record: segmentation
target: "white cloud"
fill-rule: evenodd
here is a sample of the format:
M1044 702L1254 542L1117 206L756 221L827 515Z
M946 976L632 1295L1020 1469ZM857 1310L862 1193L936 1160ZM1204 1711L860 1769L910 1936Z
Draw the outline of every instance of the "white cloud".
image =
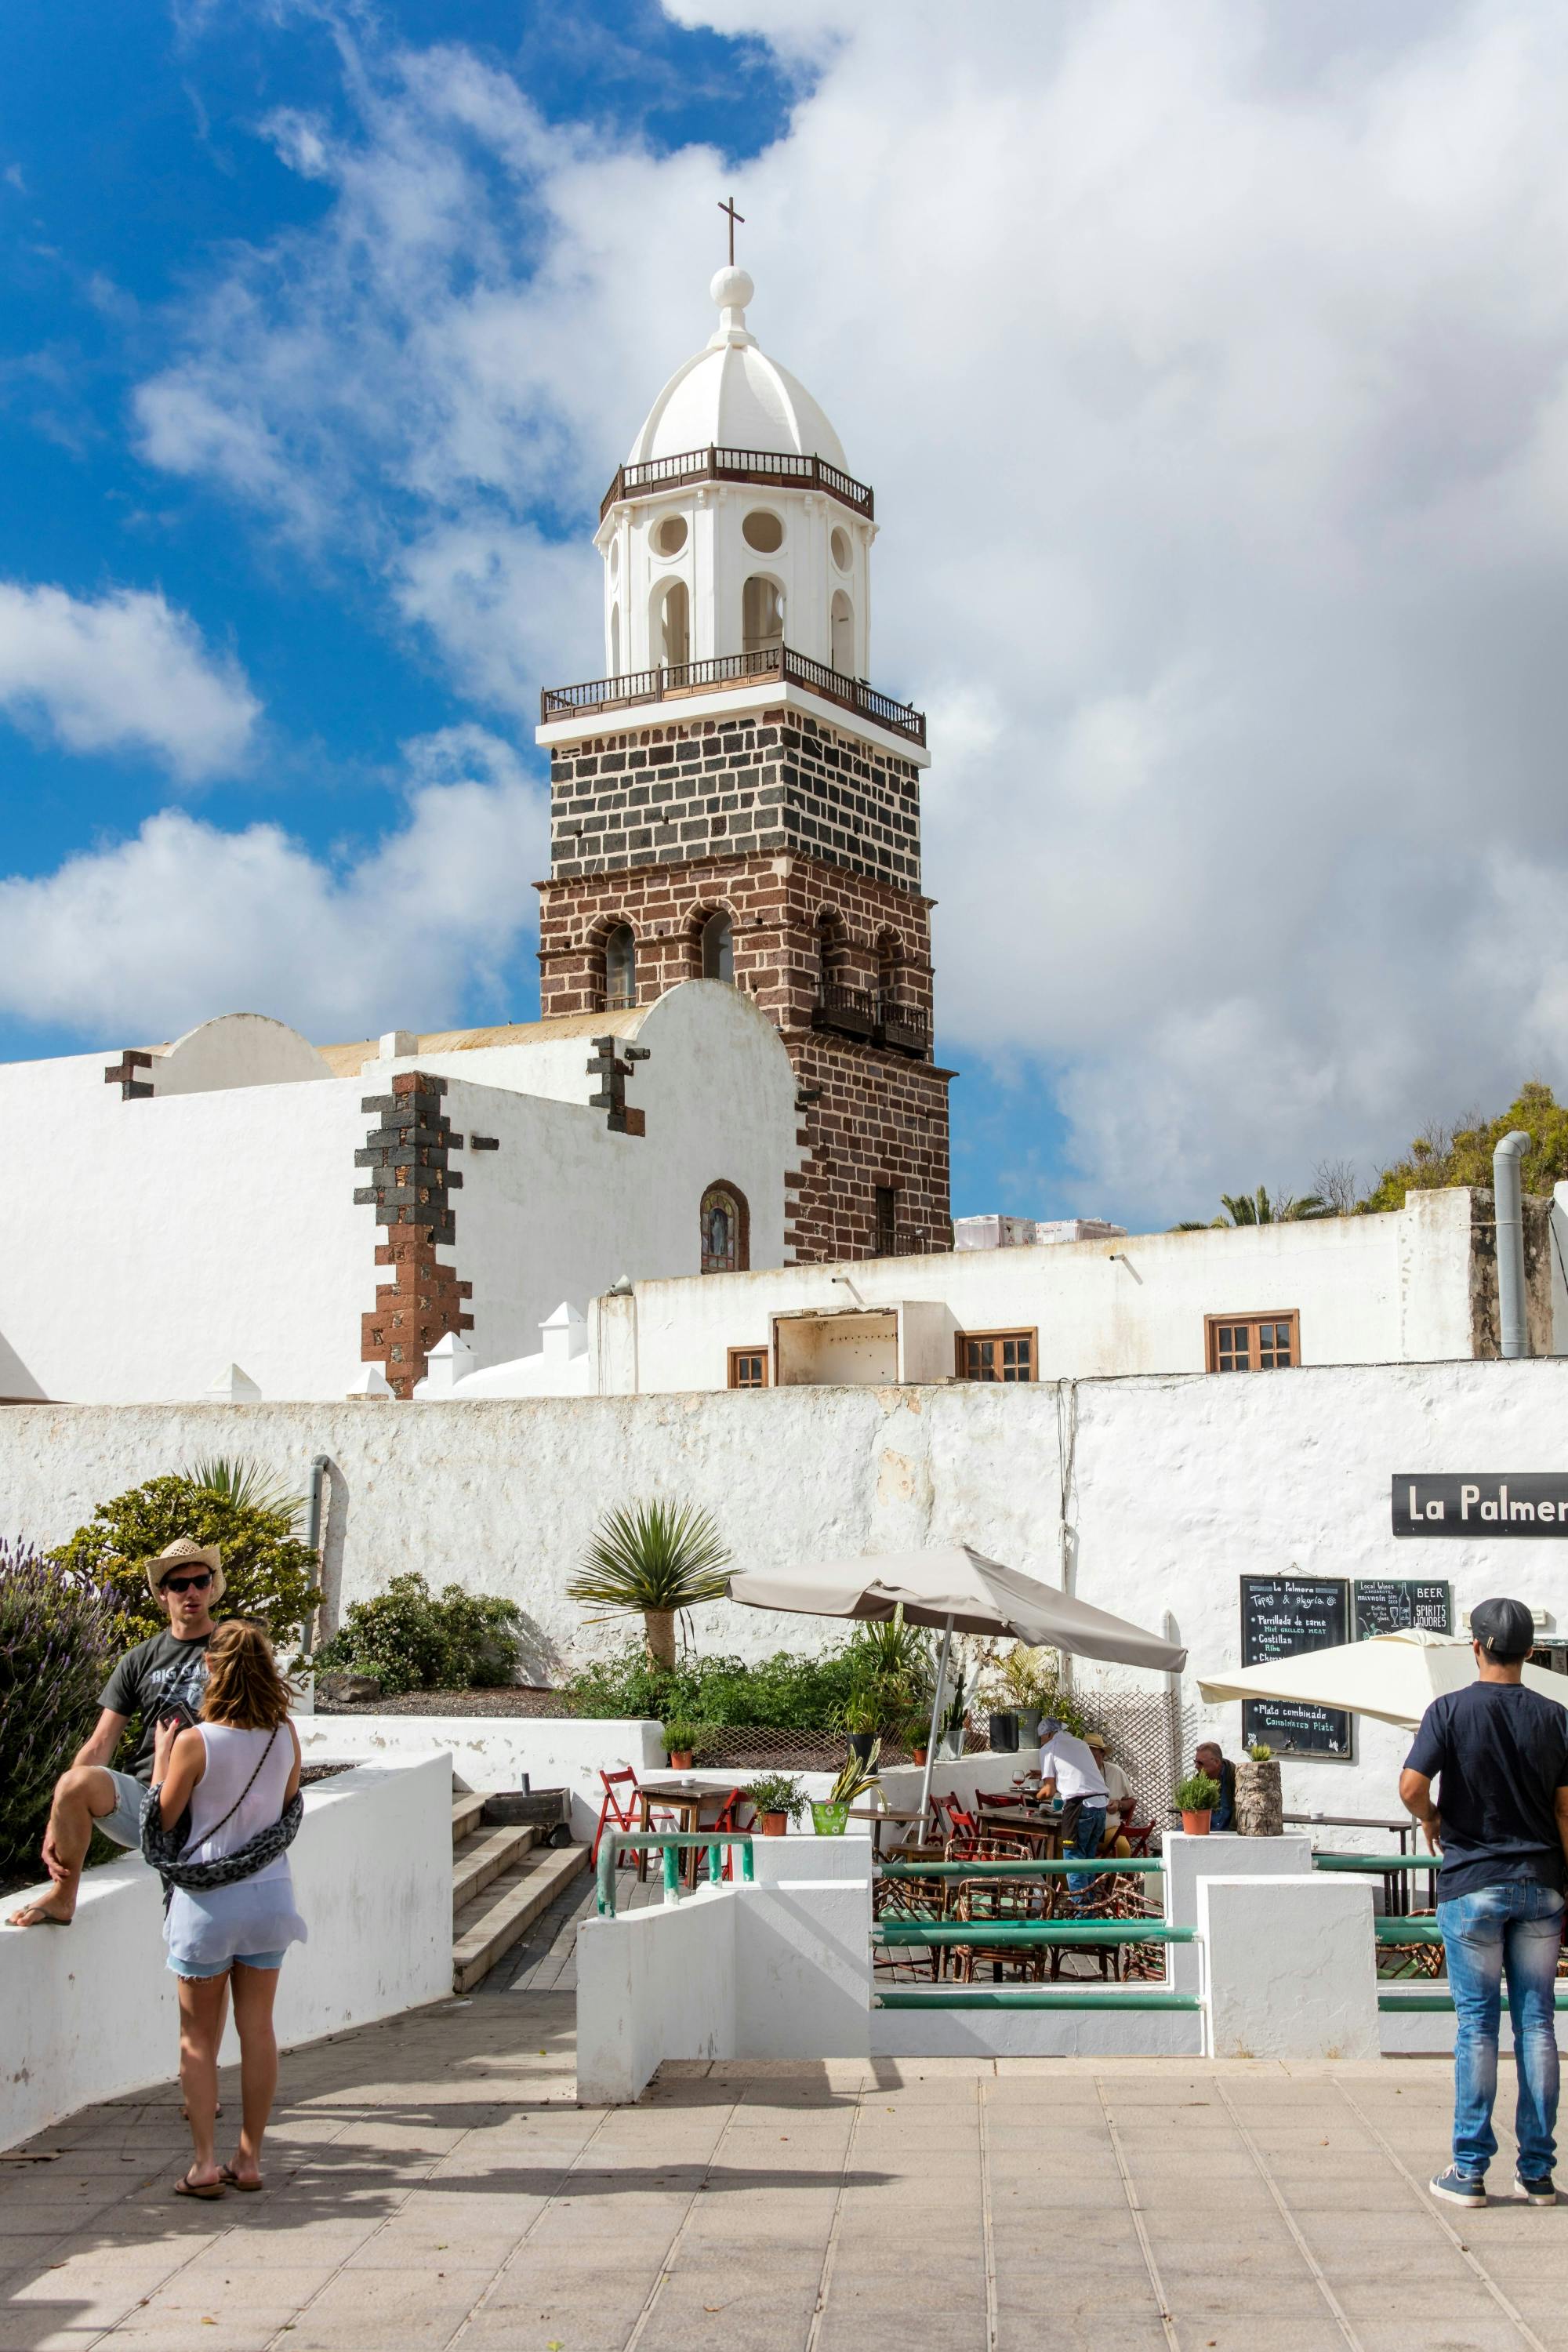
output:
M664 374L705 335L718 196L733 181L762 339L821 396L879 502L874 677L932 709L926 880L936 897L942 1039L953 1058L1037 1056L1071 1120L1084 1204L1164 1221L1258 1181L1300 1185L1320 1153L1386 1154L1428 1117L1506 1092L1528 1068L1568 1079L1568 984L1552 918L1568 881L1568 813L1558 778L1568 707L1558 620L1568 580L1567 17L1541 0L1259 10L1251 0L1119 0L1069 13L1014 0L961 12L935 0L679 0L673 12L814 62L784 137L736 174L704 150L666 155L544 123L512 79L456 45L357 61L355 128L280 116L268 135L333 199L319 223L233 265L140 404L148 455L207 477L319 549L369 551L403 620L426 629L469 692L521 714L538 686L598 667L597 574L585 520Z
M406 1026L424 1030L457 1017L469 991L488 992L499 1018L510 1009L497 996L500 971L533 920L529 884L545 853L546 821L541 795L510 747L478 727L458 727L405 745L405 805L402 824L372 845L318 858L278 826L262 823L231 833L170 808L149 818L133 837L81 853L45 877L0 880L0 1007L31 1022L65 1024L113 1044L167 1039L219 1010L258 1010L287 1020L323 1043Z
M0 710L20 724L47 731L70 751L148 753L190 781L234 771L246 754L260 707L234 660L212 655L189 616L171 607L160 593L115 591L96 601L76 597L58 588L0 582Z

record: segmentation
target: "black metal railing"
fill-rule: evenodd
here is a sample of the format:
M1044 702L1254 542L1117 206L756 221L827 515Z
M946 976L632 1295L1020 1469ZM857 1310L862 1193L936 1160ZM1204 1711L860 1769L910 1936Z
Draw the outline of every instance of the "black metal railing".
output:
M676 488L699 480L731 480L822 490L868 520L874 515L873 490L818 457L710 446L706 448L621 467L601 502L601 521L616 502L647 491Z
M728 686L775 679L799 684L816 694L921 745L926 742L925 714L782 644L750 652L652 668L542 691L541 722L716 690Z
M890 997L832 981L823 982L813 1015L813 1026L859 1037L923 1055L930 1049L930 1014L924 1008L898 1003Z

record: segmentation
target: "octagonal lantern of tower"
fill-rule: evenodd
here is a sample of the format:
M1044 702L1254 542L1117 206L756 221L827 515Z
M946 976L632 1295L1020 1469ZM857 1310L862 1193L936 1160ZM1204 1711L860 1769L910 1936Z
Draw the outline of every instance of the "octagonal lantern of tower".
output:
M848 474L838 437L820 406L792 375L763 353L744 320L755 288L747 271L731 265L716 272L710 289L721 318L708 344L677 370L658 394L613 487L595 541L605 563L605 674L609 677L764 653L781 644L847 677L864 678L868 671L868 551L875 532L870 493Z

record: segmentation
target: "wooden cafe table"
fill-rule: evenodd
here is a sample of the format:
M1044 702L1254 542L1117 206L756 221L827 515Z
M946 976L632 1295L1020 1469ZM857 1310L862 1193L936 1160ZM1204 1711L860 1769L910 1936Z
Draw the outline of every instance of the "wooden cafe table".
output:
M639 1786L640 1826L645 1832L652 1830L654 1811L677 1813L681 1832L696 1834L705 1826L700 1818L704 1803L712 1803L721 1811L729 1790L711 1782L672 1777L644 1780ZM700 1849L683 1849L680 1855L680 1869L693 1887L697 1885ZM638 1875L646 1875L648 1856L646 1851L638 1855Z
M1062 1848L1062 1815L1026 1807L981 1807L976 1813L983 1832L989 1837L1016 1839L1032 1845L1037 1860L1060 1860Z

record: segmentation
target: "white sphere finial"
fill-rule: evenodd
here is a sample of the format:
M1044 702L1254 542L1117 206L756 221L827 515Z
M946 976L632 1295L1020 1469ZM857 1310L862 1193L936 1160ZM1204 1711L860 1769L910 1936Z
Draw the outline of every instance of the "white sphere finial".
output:
M731 264L718 269L710 282L710 298L721 310L743 310L754 297L755 288L751 277L741 266Z

